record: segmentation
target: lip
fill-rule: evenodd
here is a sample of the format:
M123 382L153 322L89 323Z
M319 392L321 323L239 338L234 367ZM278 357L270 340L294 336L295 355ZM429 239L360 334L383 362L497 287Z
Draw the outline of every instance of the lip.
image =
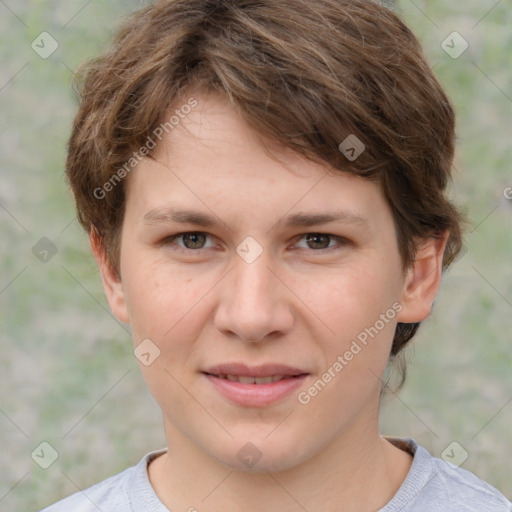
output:
M279 364L268 364L253 366L249 366L242 363L227 363L210 367L202 372L217 375L229 375L242 376L267 377L275 375L290 376L295 376L307 373L309 373L303 369Z
M201 372L219 394L236 404L248 407L264 407L282 400L291 394L303 384L309 373L297 368L276 364L269 364L258 366L249 366L237 363L230 363L212 367L205 371ZM248 384L230 381L216 375L225 375L265 377L276 375L288 377L279 381L266 384Z

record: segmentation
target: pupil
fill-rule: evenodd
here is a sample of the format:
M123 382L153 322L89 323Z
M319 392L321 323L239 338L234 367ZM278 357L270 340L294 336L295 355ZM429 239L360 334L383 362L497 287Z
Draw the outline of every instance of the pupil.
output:
M185 240L185 245L189 248L200 248L203 242L200 237L204 237L204 234L198 233L191 233L193 234L188 234L184 236ZM189 243L186 243L190 241L193 246L194 247L189 247Z
M307 241L308 243L312 241L316 244L316 248L327 248L329 244L329 238L327 235L319 234L313 234L307 236ZM324 243L320 243L321 247L319 247L318 242L323 238Z

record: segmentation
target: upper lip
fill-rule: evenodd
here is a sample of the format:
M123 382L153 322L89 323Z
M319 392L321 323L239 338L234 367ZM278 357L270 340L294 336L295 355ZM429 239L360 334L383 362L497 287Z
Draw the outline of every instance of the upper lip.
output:
M299 368L278 364L267 364L255 366L249 366L242 363L227 363L210 367L202 372L214 375L231 375L236 376L259 377L282 376L294 376L306 374L307 372Z

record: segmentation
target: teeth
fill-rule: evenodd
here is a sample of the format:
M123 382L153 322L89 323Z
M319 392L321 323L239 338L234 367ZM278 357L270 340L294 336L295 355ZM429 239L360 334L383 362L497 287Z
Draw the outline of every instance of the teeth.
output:
M290 377L278 376L280 375L259 378L257 377L246 376L224 375L218 375L219 379L220 378L226 379L233 382L238 382L246 384L267 384L271 383L276 382L285 378L289 378Z
M258 379L248 376L240 376L239 375L238 380L240 383L249 384L253 384L262 379ZM262 382L257 382L260 383Z

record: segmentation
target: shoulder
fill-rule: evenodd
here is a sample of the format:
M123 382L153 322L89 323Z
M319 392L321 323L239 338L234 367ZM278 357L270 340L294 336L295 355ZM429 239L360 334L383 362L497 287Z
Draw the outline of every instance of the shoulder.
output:
M432 486L433 490L440 490L446 497L446 502L450 504L454 511L467 512L473 511L484 512L512 512L512 503L498 490L469 471L461 468L437 458L431 457L433 471Z
M512 512L512 503L499 491L472 473L453 464L433 456L424 448L411 439L388 439L394 444L411 452L414 458L410 471L398 492L388 504L380 512Z
M111 512L125 510L130 510L129 505L129 499L126 490L126 483L130 478L135 468L131 467L120 473L90 487L84 490L79 491L68 497L44 509L40 512L97 512L99 509L105 512Z
M128 512L134 510L132 500L134 495L142 498L153 493L147 475L147 464L162 452L161 450L145 455L136 466L131 467L88 488L77 492L70 496L42 510L41 512L99 512Z
M40 512L68 512L72 510L74 512L98 512L99 509L105 512L129 511L130 507L128 495L126 491L126 484L130 479L136 467L131 467L118 474L113 476L82 491L79 491L72 495L44 509Z

